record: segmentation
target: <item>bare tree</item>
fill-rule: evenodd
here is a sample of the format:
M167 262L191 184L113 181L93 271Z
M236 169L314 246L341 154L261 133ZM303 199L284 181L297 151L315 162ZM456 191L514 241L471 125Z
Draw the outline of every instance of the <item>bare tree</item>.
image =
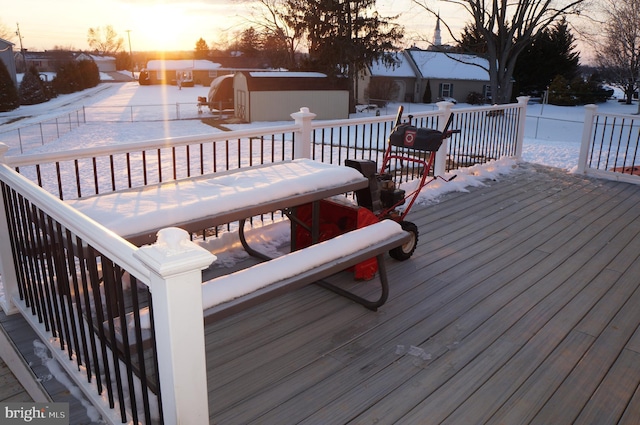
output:
M503 104L511 100L511 82L518 55L548 26L566 15L580 13L582 5L587 0L521 0L517 1L501 0L440 0L444 2L458 6L471 18L471 26L476 28L479 36L486 40L486 55L492 95L494 103ZM440 13L427 4L427 0L411 0L416 4L435 16ZM441 20L452 38L459 43L458 37L447 23L445 18Z
M11 42L16 34L14 30L10 30L1 20L0 23L0 38Z
M627 104L631 104L633 95L640 86L640 0L606 0L604 10L605 22L602 29L603 41L596 48L596 60L610 84L623 90L625 94ZM638 111L640 114L640 101Z
M124 42L122 37L119 37L111 25L108 25L104 27L89 28L87 37L87 41L91 49L95 51L96 53L104 55L114 55L124 49L123 48Z
M263 38L267 47L283 58L277 65L285 68L292 69L296 67L296 51L302 39L302 33L287 25L285 17L283 13L286 8L286 0L258 0L253 3L252 11L248 19L251 25L254 26ZM283 55L277 52L287 52Z

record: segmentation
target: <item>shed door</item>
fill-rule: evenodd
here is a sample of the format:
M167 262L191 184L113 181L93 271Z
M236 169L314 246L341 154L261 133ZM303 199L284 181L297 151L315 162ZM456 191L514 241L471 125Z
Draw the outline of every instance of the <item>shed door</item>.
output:
M243 120L244 121L248 121L247 110L247 93L242 90L237 90L236 93L235 106L234 104L235 110L235 116Z

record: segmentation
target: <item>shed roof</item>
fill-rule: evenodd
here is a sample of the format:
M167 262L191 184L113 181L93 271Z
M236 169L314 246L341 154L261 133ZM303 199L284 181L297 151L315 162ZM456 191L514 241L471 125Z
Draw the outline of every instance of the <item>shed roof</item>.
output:
M488 60L474 55L412 49L406 50L416 65L423 78L433 78L453 80L464 80L489 81L488 68Z
M252 91L279 91L322 90L348 90L347 80L343 78L333 79L328 78L326 74L315 72L266 71L262 72L258 71L256 72L246 72L240 73L246 77L248 89Z

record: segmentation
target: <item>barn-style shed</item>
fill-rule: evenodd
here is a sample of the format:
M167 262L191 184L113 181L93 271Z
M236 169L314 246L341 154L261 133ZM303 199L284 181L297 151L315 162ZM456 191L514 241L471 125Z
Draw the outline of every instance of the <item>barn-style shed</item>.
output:
M349 98L348 81L344 79L335 80L328 78L325 74L313 72L299 72L268 71L264 72L237 72L234 77L235 116L247 122L270 121L282 121L291 120L290 114L297 111L302 107L307 107L317 115L317 119L341 119L348 118Z

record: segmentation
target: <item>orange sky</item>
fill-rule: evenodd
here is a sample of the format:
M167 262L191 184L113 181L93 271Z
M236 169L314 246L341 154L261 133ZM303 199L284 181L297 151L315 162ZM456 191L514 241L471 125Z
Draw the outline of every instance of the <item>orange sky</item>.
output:
M55 46L70 47L80 50L89 49L86 39L88 29L111 25L124 40L126 51L130 37L132 51L157 50L192 50L201 36L211 48L217 42L227 42L249 25L250 3L236 0L176 0L168 1L146 0L19 0L0 0L0 24L12 31L16 31L16 23L19 23L23 46L30 50L42 50L51 49ZM410 0L377 0L378 10L382 16L401 15L397 22L407 27L408 46L418 39L432 39L436 19L424 13L420 15ZM19 49L18 37L14 37L13 41Z

